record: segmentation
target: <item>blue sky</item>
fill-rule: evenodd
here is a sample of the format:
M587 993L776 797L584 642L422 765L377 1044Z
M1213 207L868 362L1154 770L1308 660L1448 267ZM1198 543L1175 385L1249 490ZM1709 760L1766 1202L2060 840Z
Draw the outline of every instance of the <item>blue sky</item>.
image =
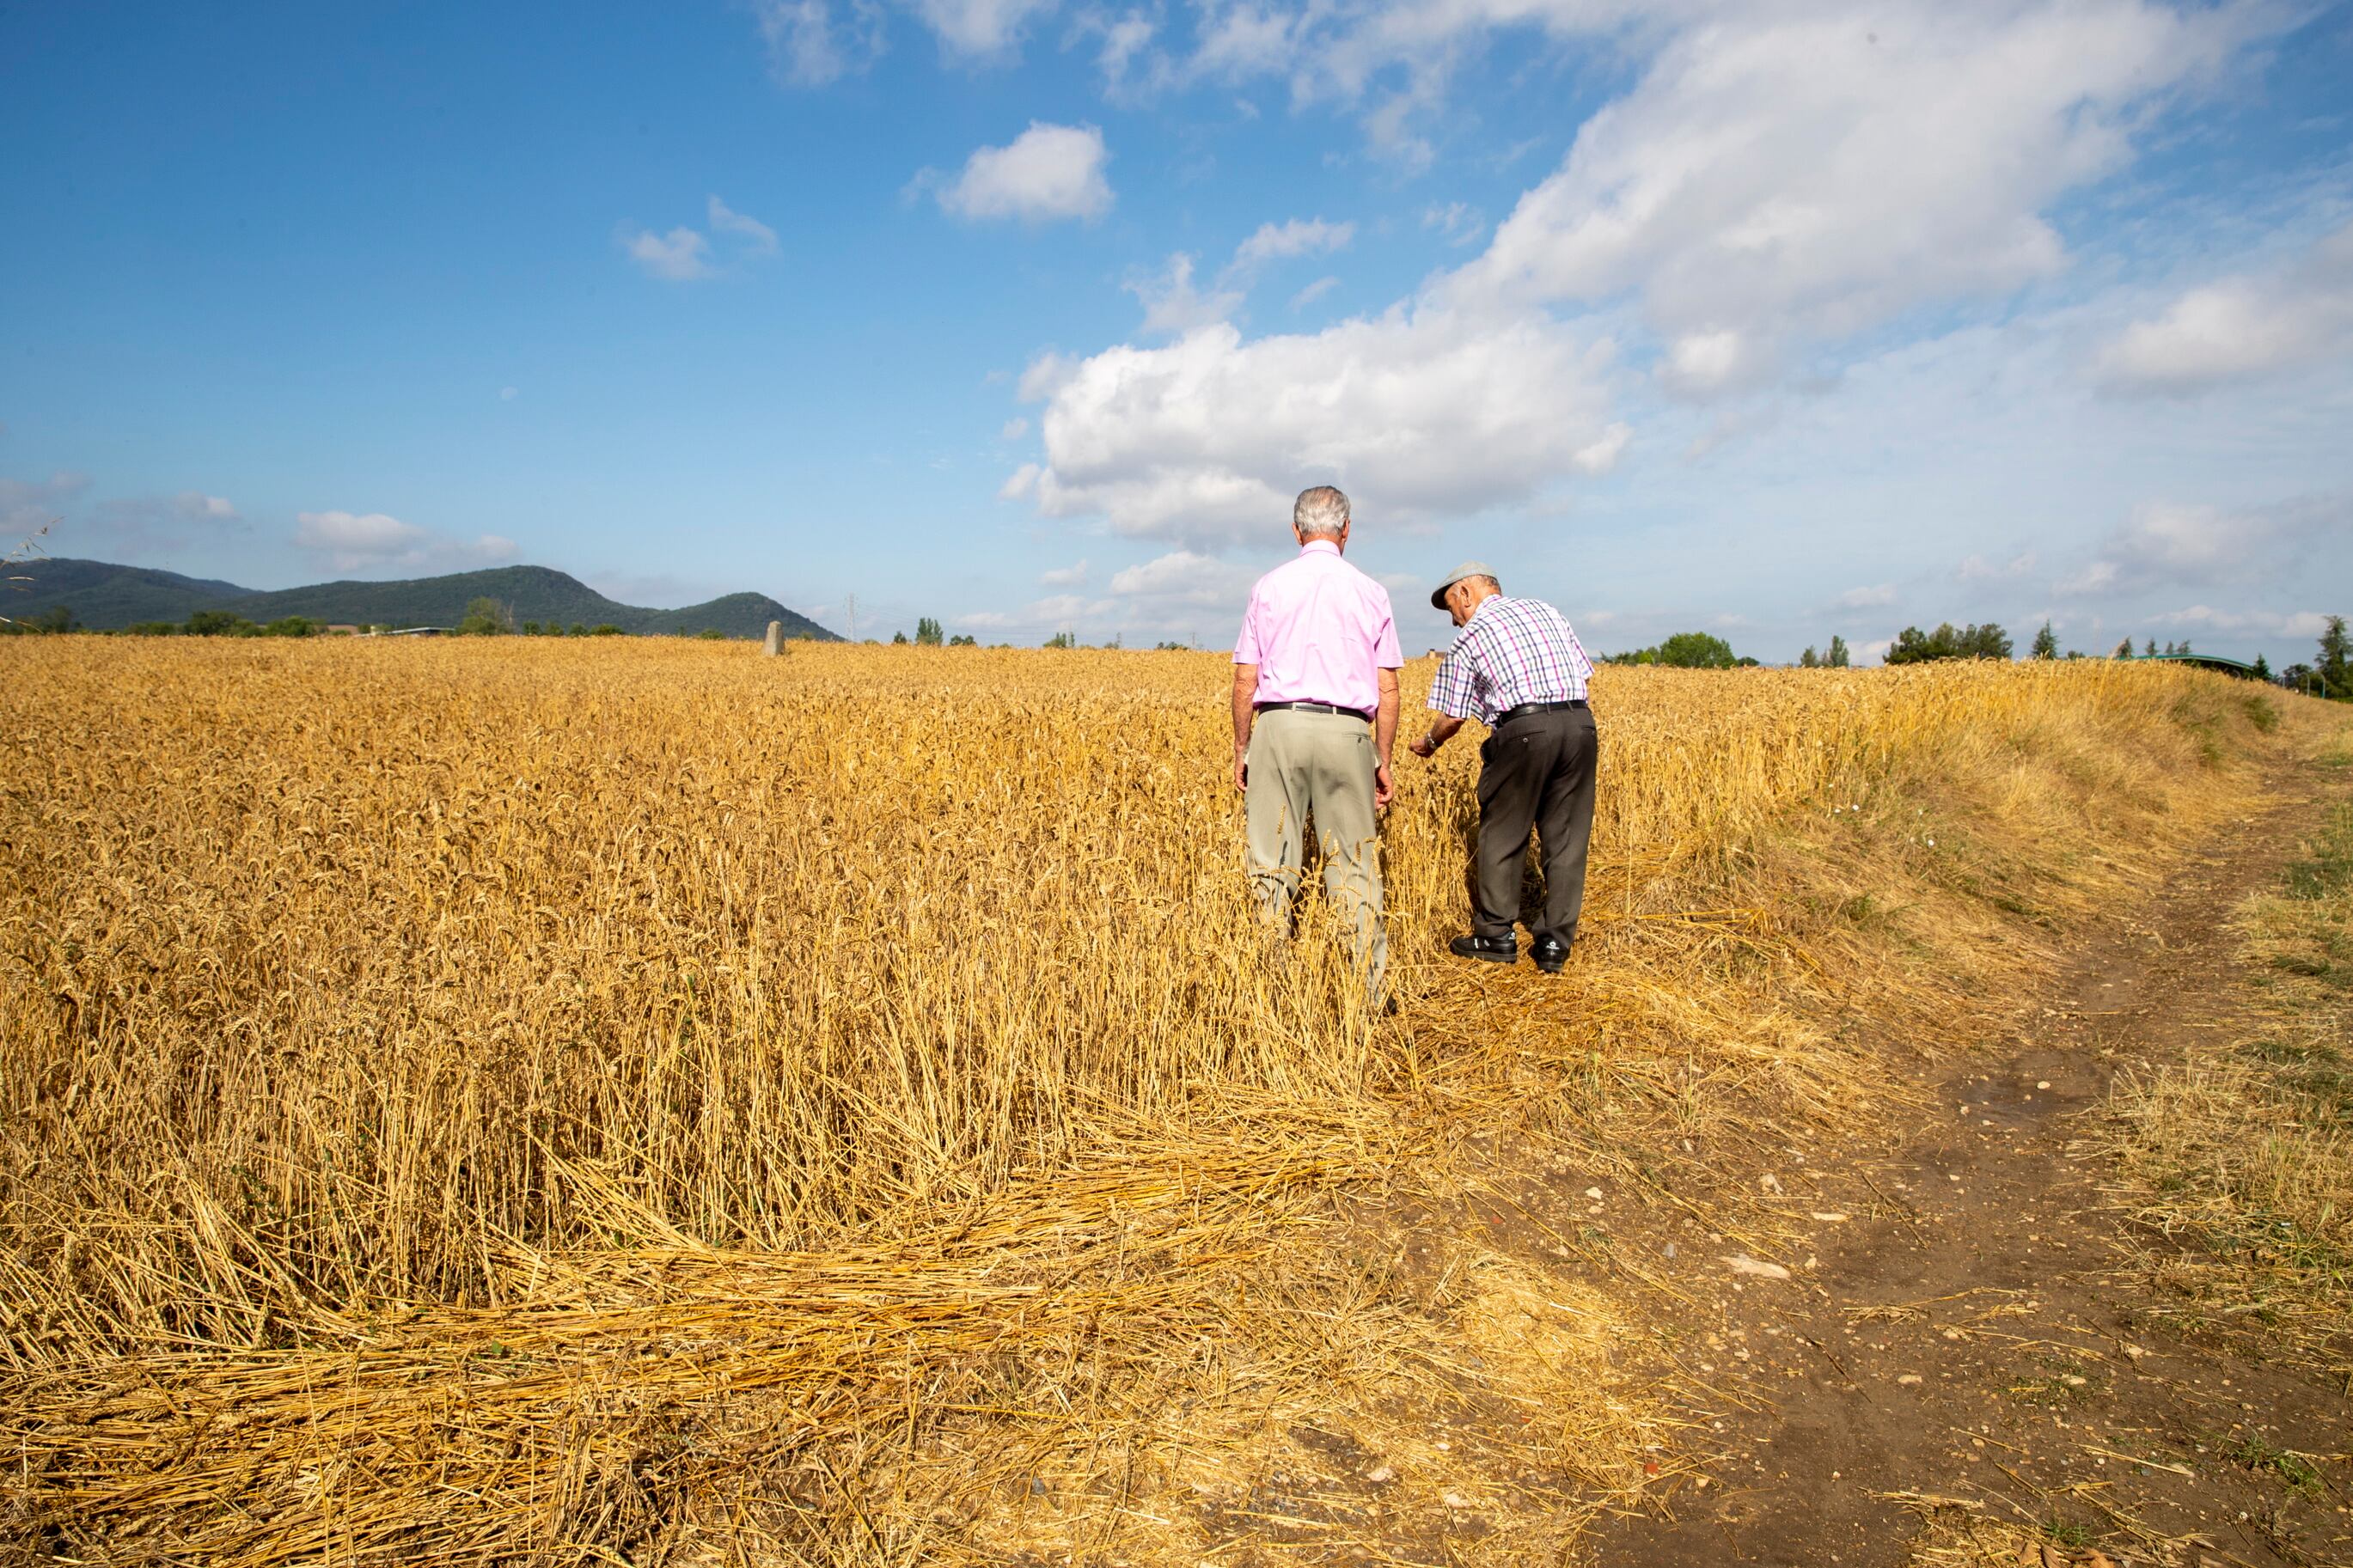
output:
M986 640L1229 638L1250 579L1287 553L1288 497L1335 481L1356 498L1355 560L1392 584L1409 647L1443 640L1419 586L1466 555L1566 608L1599 648L1704 626L1772 662L1839 632L1865 651L1905 624L1992 618L2098 652L2126 635L2300 658L2326 612L2353 610L2353 21L2348 6L1990 0L1986 5L1477 0L1096 7L1066 0L723 0L659 6L21 6L1 10L0 197L17 220L0 278L0 518L14 537L55 518L48 549L270 586L527 561L563 568L628 601L668 605L753 587L862 636L934 616Z

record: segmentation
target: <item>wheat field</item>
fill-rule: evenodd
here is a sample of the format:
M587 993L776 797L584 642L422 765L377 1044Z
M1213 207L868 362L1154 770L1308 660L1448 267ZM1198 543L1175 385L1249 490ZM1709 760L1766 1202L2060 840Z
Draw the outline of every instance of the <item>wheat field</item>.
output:
M103 1561L1189 1561L1242 1536L1268 1475L1347 1468L1300 1430L1414 1461L1388 1503L1331 1504L1282 1560L1344 1562L1411 1500L1519 1491L1542 1509L1489 1508L1489 1556L1556 1554L1596 1509L1636 1500L1674 1447L1629 1339L1626 1278L1546 1278L1492 1246L1429 1273L1374 1245L1366 1205L1457 1199L1479 1182L1469 1140L1495 1131L1613 1160L1727 1143L1763 1117L1831 1117L1889 1093L1884 1041L1837 1026L1862 1014L1950 1046L2061 929L2242 800L2269 710L2215 676L2105 662L1856 671L1602 671L1593 694L1604 744L1586 935L1568 977L1465 975L1442 952L1462 923L1474 747L1399 763L1384 845L1398 1015L1370 1012L1312 900L1294 945L1262 942L1247 910L1219 657L1168 653L735 646L657 640L204 642L54 637L0 642L0 1406L9 1450L0 1540L59 1542ZM1512 1445L1416 1438L1410 1411L1500 1412L1534 1398ZM1434 663L1407 669L1407 737Z

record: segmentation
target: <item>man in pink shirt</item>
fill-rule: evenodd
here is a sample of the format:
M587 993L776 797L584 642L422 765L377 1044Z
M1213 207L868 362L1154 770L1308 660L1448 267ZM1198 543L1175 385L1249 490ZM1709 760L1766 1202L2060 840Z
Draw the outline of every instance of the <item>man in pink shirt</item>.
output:
M1350 528L1349 502L1339 489L1320 485L1299 495L1292 525L1301 553L1262 577L1254 587L1235 649L1232 696L1235 785L1245 796L1249 864L1254 896L1270 928L1287 935L1292 902L1302 878L1304 823L1312 816L1323 848L1326 898L1351 925L1355 955L1366 972L1369 994L1378 997L1386 960L1377 819L1392 793L1391 758L1399 705L1398 673L1402 662L1387 589L1341 559Z

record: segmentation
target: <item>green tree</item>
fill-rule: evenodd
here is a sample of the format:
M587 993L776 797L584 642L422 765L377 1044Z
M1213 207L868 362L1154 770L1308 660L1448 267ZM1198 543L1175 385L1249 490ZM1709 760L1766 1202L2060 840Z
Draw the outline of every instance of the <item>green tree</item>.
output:
M2315 665L2320 676L2328 685L2330 697L2353 698L2353 638L2348 638L2347 619L2342 616L2332 616L2327 618L2324 631L2318 640L2318 657Z
M1813 646L1808 645L1802 652L1798 666L1803 668L1820 668L1820 660Z
M1676 634L1662 640L1656 647L1656 664L1676 668L1730 668L1736 664L1736 657L1727 642L1711 634L1694 631Z
M589 636L589 629L584 623L575 622L571 623L565 635L576 637Z
M892 640L892 646L908 646L909 640L904 631L898 631L893 634Z
M511 611L498 600L485 596L470 600L456 630L461 636L496 636L512 632L513 624Z
M527 620L522 624L522 635L534 637L542 635L542 624L535 620Z
M1074 648L1078 646L1074 634L1068 631L1057 632L1041 646L1048 648L1065 649Z
M711 640L723 640L726 635L718 628L706 626L695 635L701 639Z
M1951 623L1942 623L1932 632L1924 633L1915 626L1907 626L1897 636L1884 658L1887 664L1895 665L1957 658L2010 658L2012 646L2008 636L1998 624L1972 625L1956 628Z
M260 628L260 635L271 637L306 637L317 635L323 624L297 615L274 620Z
M2253 670L2256 679L2268 682L2273 679L2273 673L2268 665L2266 658L2259 653L2253 662Z
M973 635L961 634L947 638L947 647L978 647L977 640Z
M609 623L601 623L590 629L588 635L592 637L617 637L625 635L622 627Z
M2052 623L2047 618L2038 632L2031 646L2031 657L2037 660L2049 660L2058 658L2060 652L2059 647Z
M941 624L935 617L920 617L914 640L917 646L941 647L944 642L944 635Z
M1842 636L1832 635L1825 661L1827 668L1851 668L1851 656L1849 648Z
M250 625L244 618L229 612L216 610L200 610L191 614L185 624L186 634L195 636L236 635L238 628Z

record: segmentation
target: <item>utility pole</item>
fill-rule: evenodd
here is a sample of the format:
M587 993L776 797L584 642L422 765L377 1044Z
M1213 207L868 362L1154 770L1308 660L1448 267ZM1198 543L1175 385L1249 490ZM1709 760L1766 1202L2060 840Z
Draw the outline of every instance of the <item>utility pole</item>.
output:
M847 614L849 625L849 641L856 642L855 629L856 598L854 593L848 595L847 605Z

